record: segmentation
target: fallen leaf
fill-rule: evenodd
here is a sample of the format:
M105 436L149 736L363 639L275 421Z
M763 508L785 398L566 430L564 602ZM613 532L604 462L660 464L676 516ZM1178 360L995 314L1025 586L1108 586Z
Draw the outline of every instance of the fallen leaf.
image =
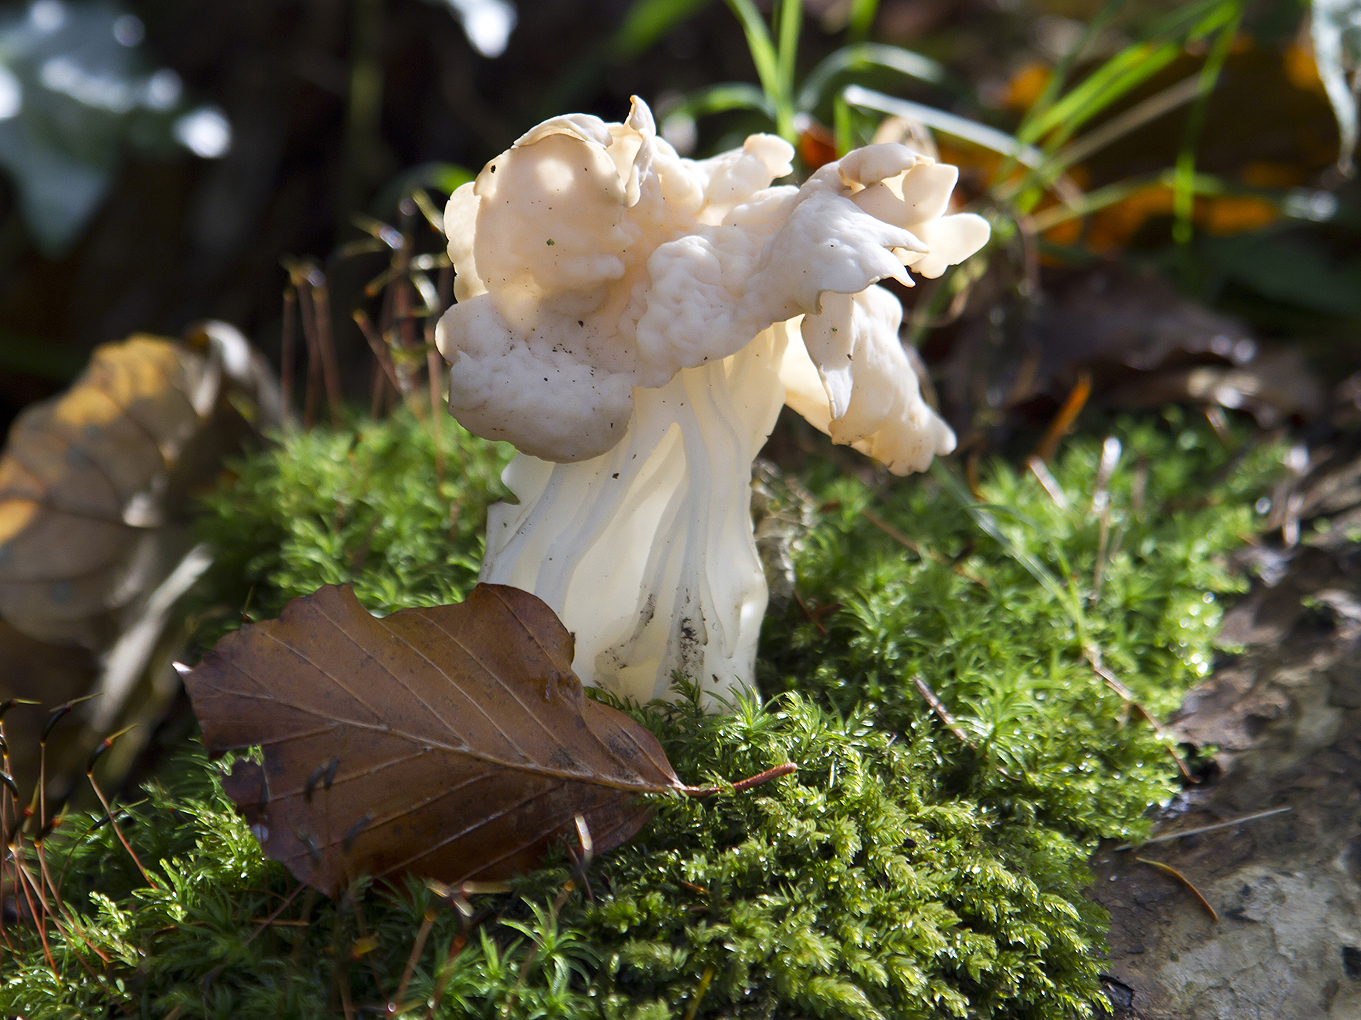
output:
M660 792L707 793L681 784L655 737L623 713L585 697L580 681L571 671L574 641L555 615L539 598L516 588L480 583L462 604L403 610L377 620L362 607L348 586L327 586L287 604L280 619L248 626L227 636L184 680L211 751L262 745L263 765L240 761L225 784L270 856L283 862L299 879L333 895L360 873L380 878L410 873L451 883L501 880L534 867L553 842L576 831L575 816L583 816L597 854L616 847L636 833L650 813L635 795Z
M0 697L36 698L48 705L86 698L47 744L45 760L49 803L61 802L75 781L84 784L85 762L100 739L116 728L142 724L100 763L104 777L115 785L179 688L169 664L183 637L170 623L174 604L211 562L205 547L195 547L189 525L192 495L219 471L224 455L239 452L255 435L252 420L265 428L279 423L283 411L270 370L241 334L225 323L205 322L190 331L186 345L144 334L96 348L89 365L66 392L25 409L13 424L0 463ZM36 747L20 749L16 741L15 778L24 789L38 780Z
M0 466L0 614L15 627L39 639L98 647L109 638L100 628L101 618L144 587L155 567L154 534L161 520L156 489L201 422L190 395L203 371L202 360L161 339L140 336L98 348L88 368L67 393L26 409L14 423Z
M1215 405L1252 414L1264 429L1291 419L1311 420L1325 407L1324 391L1299 351L1260 343L1242 322L1185 299L1161 278L1102 269L1049 273L1044 301L1005 300L998 289L1000 277L982 282L998 300L984 300L951 331L953 341L937 379L951 424L963 435L990 434L994 445L1004 445L1014 434L1052 425L1084 374L1090 377L1090 405L1100 408L1146 407L1176 402L1209 407Z

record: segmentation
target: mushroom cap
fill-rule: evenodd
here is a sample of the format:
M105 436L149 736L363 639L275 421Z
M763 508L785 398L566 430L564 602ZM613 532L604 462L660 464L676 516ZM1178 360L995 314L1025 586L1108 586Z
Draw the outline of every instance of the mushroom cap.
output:
M817 171L800 189L771 183L791 170L792 147L777 137L753 134L742 147L701 162L683 159L656 133L650 110L636 98L627 121L613 125L583 114L551 119L531 130L452 195L444 215L458 303L440 320L438 348L451 363L450 410L468 429L549 461L570 462L597 456L621 441L634 409L633 387L663 387L678 371L729 358L770 325L804 316L804 358L810 358L824 395L820 398L797 354L790 356L790 403L833 436L897 465L923 465L921 450L943 451L949 431L920 401L916 377L897 341L896 300L871 285L887 276L911 286L906 268L933 277L979 248L988 237L988 223L975 215L943 215L958 173L900 144L871 145Z

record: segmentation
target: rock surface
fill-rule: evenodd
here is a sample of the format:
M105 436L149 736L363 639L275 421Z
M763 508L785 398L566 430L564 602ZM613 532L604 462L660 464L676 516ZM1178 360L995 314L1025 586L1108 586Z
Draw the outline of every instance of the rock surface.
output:
M1262 582L1226 619L1225 638L1244 647L1189 697L1170 725L1183 742L1208 752L1202 785L1188 788L1166 810L1157 835L1207 826L1278 808L1290 810L1217 830L1127 850L1104 846L1091 861L1096 877L1092 894L1112 915L1106 985L1114 1016L1123 1020L1352 1020L1361 1016L1361 548L1354 542L1340 541L1283 552L1260 549L1256 554ZM1218 914L1217 922L1189 886L1146 860L1176 868Z

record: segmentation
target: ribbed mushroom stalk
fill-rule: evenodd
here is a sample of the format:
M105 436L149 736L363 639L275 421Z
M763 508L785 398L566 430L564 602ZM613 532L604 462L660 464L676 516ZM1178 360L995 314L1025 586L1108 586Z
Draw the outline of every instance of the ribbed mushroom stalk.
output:
M818 171L800 188L770 186L790 171L791 147L776 137L754 134L743 147L702 162L683 159L656 135L651 114L636 98L628 121L615 125L587 116L556 117L529 132L451 197L445 218L458 302L439 323L438 348L451 363L450 410L468 429L487 438L511 441L521 452L503 476L519 503L491 508L482 578L527 589L549 603L576 637L575 669L583 680L640 700L666 696L677 671L698 683L711 700L751 683L766 590L750 521L750 466L786 400L820 429L907 474L954 447L953 433L925 404L898 337L899 302L873 283L887 276L912 284L904 266L931 277L983 246L988 224L973 214L943 215L957 174L901 145L867 146Z

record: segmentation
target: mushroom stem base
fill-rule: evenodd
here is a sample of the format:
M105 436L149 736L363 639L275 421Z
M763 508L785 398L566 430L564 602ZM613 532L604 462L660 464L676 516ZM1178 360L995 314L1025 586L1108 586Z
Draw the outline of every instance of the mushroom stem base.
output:
M773 427L786 395L778 371L789 334L780 322L763 332L740 352L717 363L679 371L663 388L634 390L635 409L624 438L605 454L583 462L553 463L520 454L502 476L520 502L491 507L482 580L528 589L552 607L575 637L574 669L584 682L642 702L671 696L673 672L698 684L710 709L753 683L756 645L767 599L766 584L754 542L750 513L752 462Z

